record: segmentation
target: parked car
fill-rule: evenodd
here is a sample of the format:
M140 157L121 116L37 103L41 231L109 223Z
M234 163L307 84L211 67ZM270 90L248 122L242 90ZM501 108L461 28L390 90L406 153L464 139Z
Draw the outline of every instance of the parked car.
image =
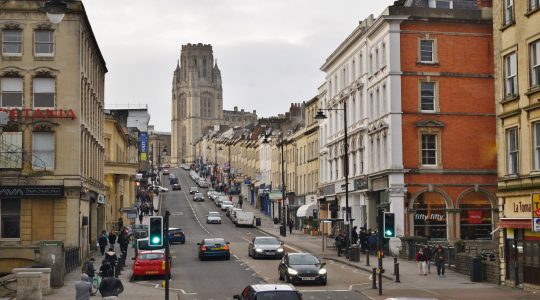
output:
M181 190L181 185L179 183L175 183L174 185L173 183L172 189L173 191L177 190Z
M158 189L160 193L161 192L168 192L169 190L170 189L157 185L156 186L155 184L154 189Z
M207 258L220 257L224 258L229 261L230 257L230 251L229 242L227 242L222 238L211 238L207 239L203 239L201 243L197 243L198 247L198 256L201 261Z
M218 196L215 201L216 206L220 207L223 201L229 201L229 197L225 195L221 195L223 196Z
M289 284L253 284L248 286L238 295L234 295L233 299L245 300L258 299L272 299L295 300L302 300L302 294L293 286Z
M255 259L261 257L283 258L284 253L283 242L280 242L277 238L269 236L262 236L260 237L256 237L252 239L248 246L248 255Z
M230 201L226 200L228 201L223 201L221 204L221 209L222 211L226 211L228 207L233 207L233 205L232 201Z
M202 188L208 188L209 185L208 184L205 180L200 178L197 182L198 186Z
M324 268L325 264L320 261L315 255L308 253L286 253L280 262L278 268L279 279L284 280L288 283L302 282L315 283L313 282L319 283L322 285L326 285L327 281L327 270Z
M233 208L233 209L230 214L232 216L230 217L233 223L236 224L237 222L237 214L240 210L241 211L243 210L239 208Z
M209 197L212 195L210 194L217 193L217 191L214 191L216 190L210 187L207 191L207 197Z
M162 171L162 175L169 175L169 169L163 169Z
M207 218L207 223L210 224L221 224L222 221L221 216L219 212L212 212L212 211L208 213Z
M246 226L255 227L255 216L253 212L247 211L240 211L236 212L236 223L235 221L236 226Z
M198 193L199 191L198 192L198 187L191 186L189 192L191 194Z
M194 193L193 197L193 201L197 202L198 201L204 201L205 199L204 200L204 195L201 193L197 193L199 192L195 193Z
M236 211L242 211L242 209L240 208L234 207L229 208L226 212L226 215L232 220L233 220L233 216Z
M170 244L180 243L181 244L185 244L185 234L182 229L183 228L169 228L168 235Z
M136 257L135 262L133 266L133 278L136 279L142 276L148 276L152 275L163 276L165 275L165 254L164 250L152 250L148 251L139 251ZM169 262L169 270L170 268L170 260Z

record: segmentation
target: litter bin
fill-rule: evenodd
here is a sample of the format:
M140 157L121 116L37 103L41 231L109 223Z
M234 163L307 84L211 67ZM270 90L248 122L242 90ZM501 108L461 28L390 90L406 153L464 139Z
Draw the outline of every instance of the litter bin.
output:
M482 267L481 258L479 257L472 257L470 260L470 271L469 269L471 283L472 282L478 282L482 281Z
M256 226L261 226L261 218L256 218Z
M349 260L355 262L359 262L360 258L360 249L358 246L354 245L349 248Z

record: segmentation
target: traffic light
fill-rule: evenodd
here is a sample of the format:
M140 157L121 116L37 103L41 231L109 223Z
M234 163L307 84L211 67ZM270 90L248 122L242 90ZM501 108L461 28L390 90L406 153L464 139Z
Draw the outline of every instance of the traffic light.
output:
M390 212L385 212L384 215L384 223L383 227L384 237L387 238L395 237L395 214Z
M151 216L150 218L149 233L149 246L154 247L164 246L163 245L163 217L161 216Z

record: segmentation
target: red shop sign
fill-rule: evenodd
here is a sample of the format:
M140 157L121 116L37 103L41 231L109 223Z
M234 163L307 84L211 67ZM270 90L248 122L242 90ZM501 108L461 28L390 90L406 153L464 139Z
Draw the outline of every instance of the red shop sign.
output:
M45 109L23 108L0 108L1 111L5 111L8 115L10 121L23 121L46 120L68 119L75 120L76 118L76 113L71 109Z
M468 223L471 224L482 224L482 211L480 210L469 210L468 213Z

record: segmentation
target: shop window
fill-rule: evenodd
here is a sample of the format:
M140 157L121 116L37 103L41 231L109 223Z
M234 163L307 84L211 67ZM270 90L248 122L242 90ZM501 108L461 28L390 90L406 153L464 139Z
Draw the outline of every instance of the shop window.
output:
M20 199L2 199L0 202L0 223L1 239L16 239L20 238Z
M461 212L460 213L460 238L464 240L474 240L491 239L492 225L492 209L490 201L484 194L477 192L471 192L464 196L460 203Z
M436 192L425 192L418 196L413 205L414 211L414 236L424 236L431 240L447 240L447 222L446 203L442 195Z

